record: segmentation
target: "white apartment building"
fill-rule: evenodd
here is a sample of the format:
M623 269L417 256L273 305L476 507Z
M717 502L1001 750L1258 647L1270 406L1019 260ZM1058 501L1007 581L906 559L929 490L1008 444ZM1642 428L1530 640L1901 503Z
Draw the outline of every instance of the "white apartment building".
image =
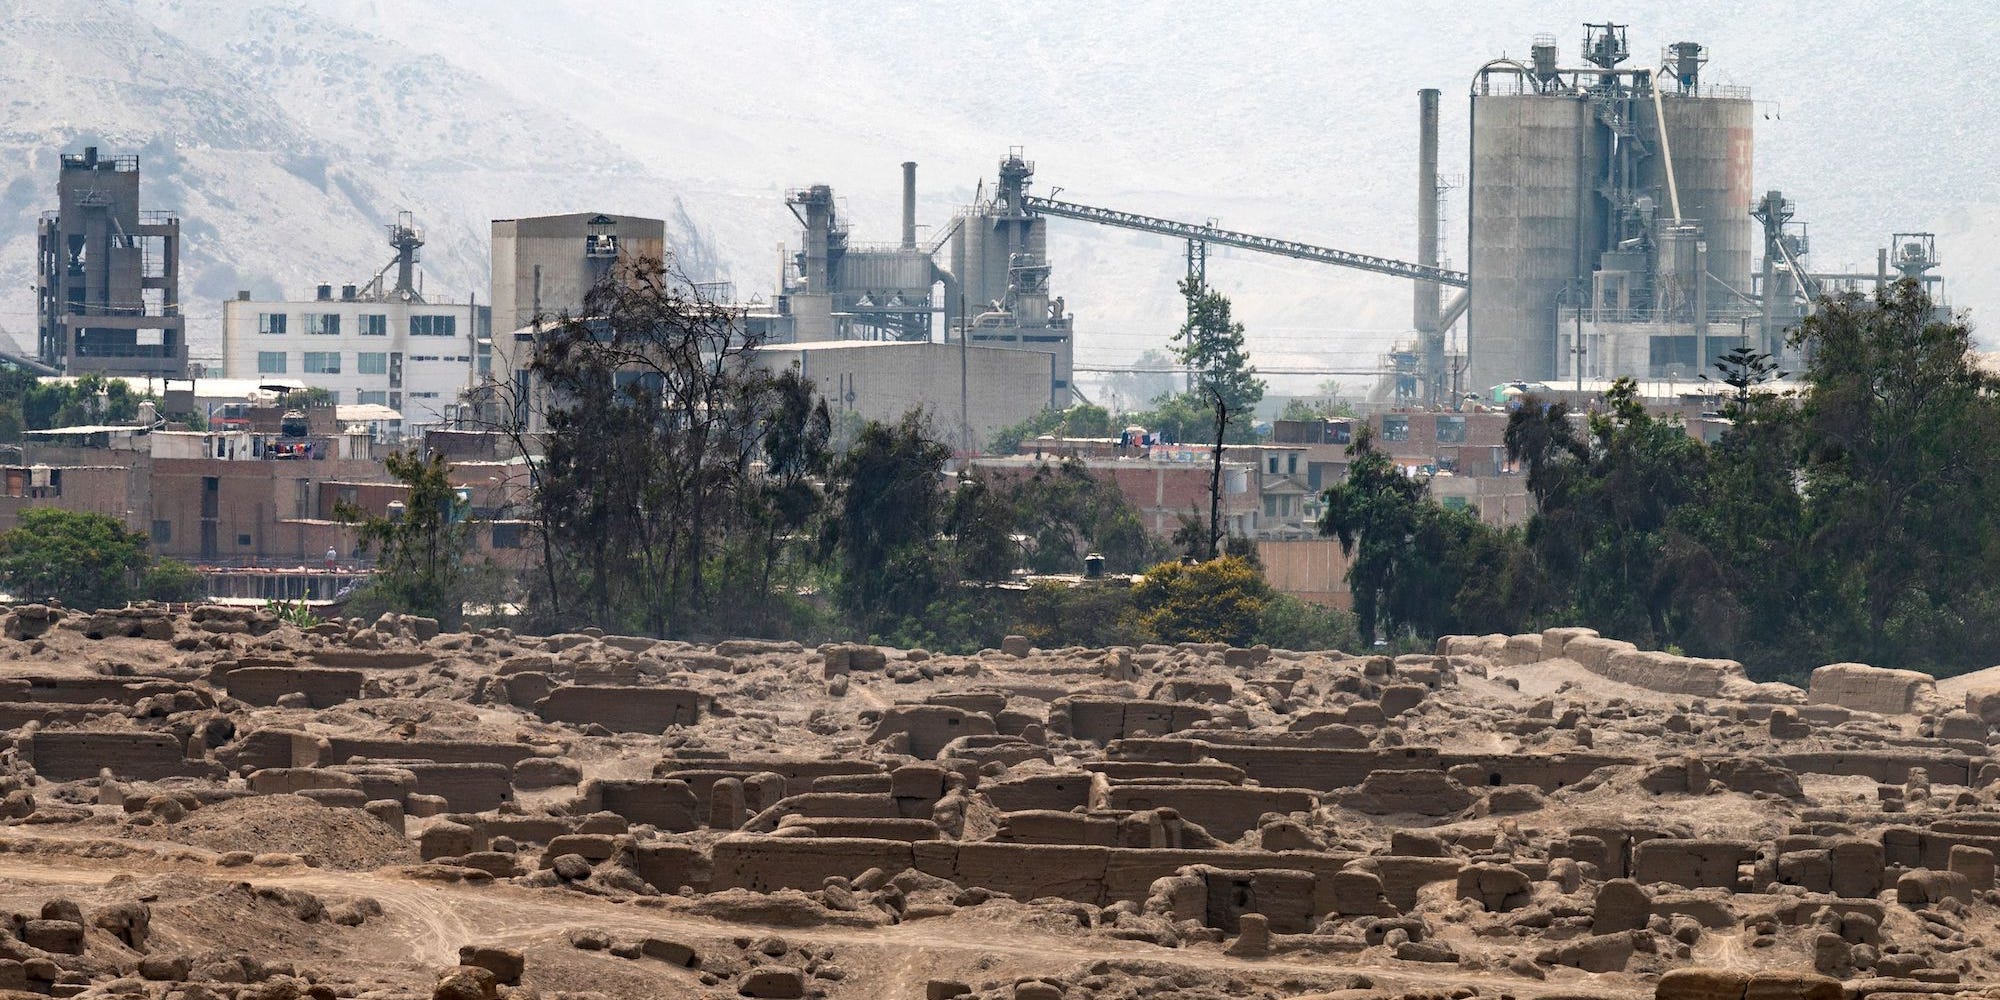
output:
M343 286L337 299L330 285L320 285L316 299L304 301L254 301L245 293L225 303L223 334L224 375L230 378L283 378L328 391L336 404L375 404L397 411L401 420L388 422L389 430L407 435L456 420L461 394L489 364L490 344L490 307L465 303L431 302L387 296L375 300L358 296L354 285Z

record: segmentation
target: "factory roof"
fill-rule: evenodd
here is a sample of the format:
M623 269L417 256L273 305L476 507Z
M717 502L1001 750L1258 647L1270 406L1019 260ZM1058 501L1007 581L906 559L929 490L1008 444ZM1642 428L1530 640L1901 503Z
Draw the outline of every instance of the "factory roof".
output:
M837 340L835 341L816 341L758 345L755 350L788 351L806 351L903 346L956 346L940 342L927 341L849 340Z
M398 410L379 404L340 404L335 407L337 420L342 422L399 421L405 418Z
M248 399L267 391L302 389L307 388L301 379L280 377L169 379L158 377L106 375L101 377L107 382L117 381L124 383L132 391L141 393L165 391L169 384L182 383L191 384L195 397L206 399ZM44 376L37 379L40 384L73 384L81 376Z
M142 425L80 425L76 426L22 431L25 436L62 436L104 433L124 433L139 434L148 432L148 428Z

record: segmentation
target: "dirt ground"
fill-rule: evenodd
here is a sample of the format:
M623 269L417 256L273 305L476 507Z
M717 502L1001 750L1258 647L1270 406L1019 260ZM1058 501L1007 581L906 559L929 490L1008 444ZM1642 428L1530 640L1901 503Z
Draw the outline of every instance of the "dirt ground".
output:
M242 612L169 616L142 608L122 618L14 610L0 642L0 793L0 991L185 1000L315 997L777 997L1074 1000L1113 998L1673 997L1673 969L1734 970L1704 997L1811 996L1974 992L1995 978L1999 910L1983 836L2000 840L1991 758L1948 708L1986 681L1948 681L1911 713L1883 715L1783 702L1697 698L1616 682L1568 658L1380 657L1207 647L988 651L977 656L748 642L707 646L590 635L437 634L420 619L330 623L305 632ZM976 877L841 869L792 889L647 884L634 857L652 848L716 858L717 844L827 837L820 828L964 845L1120 837L1113 849L1194 851L1135 898L1020 897ZM687 823L614 815L599 808L602 786L736 766L822 768L830 760L856 765L849 777L770 779L729 826L701 798ZM1590 851L1589 836L1610 829L1645 838L1748 845L1718 885L1631 884ZM1203 813L1205 789L1273 789L1258 754L1299 750L1428 762L1336 781L1306 769L1293 812ZM467 811L433 791L476 797L477 787L436 784L363 808L356 776L406 784L425 762L498 749L515 756L504 804ZM552 715L548 692L563 686L682 692L699 715L641 728ZM165 756L117 757L96 777L51 781L64 734L169 735ZM1845 837L1887 849L1873 897L1847 899L1822 888L1830 844ZM1089 800L1071 808L1001 809L1008 790L1066 776L1080 780ZM1957 881L1896 859L1899 843L1970 845ZM296 689L252 705L227 675L247 669L300 669ZM1263 938L1254 925L1285 908L1272 886L1303 884L1309 925ZM1374 913L1343 910L1333 871L1388 894ZM1638 893L1645 910L1628 926L1606 915L1614 893ZM1119 795L1146 790L1179 808L1115 806ZM379 748L351 761L327 757L342 739ZM1398 870L1430 872L1393 906ZM1160 778L1174 753L1205 776ZM252 794L285 771L298 794ZM483 825L512 831L442 852ZM938 792L890 794L927 774ZM152 637L119 634L125 622L152 621ZM1230 871L1253 888L1222 893Z

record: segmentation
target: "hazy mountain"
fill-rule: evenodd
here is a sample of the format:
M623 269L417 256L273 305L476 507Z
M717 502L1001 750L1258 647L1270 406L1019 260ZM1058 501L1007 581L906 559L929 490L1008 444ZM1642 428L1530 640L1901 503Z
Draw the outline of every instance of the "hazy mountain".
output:
M1585 3L1393 5L1121 3L743 5L464 0L121 0L99 3L14 0L0 35L0 158L14 173L0 195L0 323L18 335L32 329L32 218L53 201L55 153L89 142L143 155L148 206L179 209L189 236L185 276L197 353L217 339L218 301L238 288L299 295L314 281L364 280L388 258L380 227L399 209L414 210L427 235L425 268L433 295L485 294L488 220L584 208L662 216L694 268L768 294L782 241L797 244L784 189L833 183L860 239L894 237L900 160L919 160L922 221L942 224L1015 144L1038 163L1037 189L1084 201L1404 257L1414 253L1414 90L1443 89L1445 172L1463 173L1466 86L1476 65L1550 31L1573 62L1584 22L1605 16ZM1998 49L1985 7L1941 5L1915 17L1855 6L1800 15L1796 6L1700 0L1631 19L1635 61L1682 37L1710 45L1709 80L1750 86L1758 100L1757 185L1784 189L1810 224L1816 265L1868 267L1891 230L1937 231L1952 300L1979 319L2000 305L2000 281L1984 263L2000 248L2000 142L1984 124L1996 101L1968 70ZM1225 251L1211 259L1211 281L1235 294L1255 355L1267 365L1363 367L1408 327L1408 289L1396 280ZM1080 316L1079 359L1123 361L1162 341L1175 325L1179 247L1163 240L1060 221L1051 224L1056 289ZM1450 210L1456 258L1463 262L1462 201Z

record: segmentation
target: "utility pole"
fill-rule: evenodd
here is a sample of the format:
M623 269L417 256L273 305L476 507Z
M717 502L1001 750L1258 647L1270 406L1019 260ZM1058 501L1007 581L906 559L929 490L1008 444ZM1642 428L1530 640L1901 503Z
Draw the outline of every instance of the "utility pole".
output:
M961 444L969 455L972 450L969 422L969 366L965 299L962 290L959 296L959 356L961 372Z
M1211 479L1211 509L1208 559L1215 559L1220 553L1221 528L1220 503L1222 487L1223 439L1227 421L1227 407L1219 386L1211 385L1209 389L1214 405L1216 416L1216 424Z
M1583 382L1582 365L1586 349L1582 337L1582 309L1580 303L1576 308L1576 322L1572 348L1573 362L1576 384L1576 391L1580 394L1583 390Z

